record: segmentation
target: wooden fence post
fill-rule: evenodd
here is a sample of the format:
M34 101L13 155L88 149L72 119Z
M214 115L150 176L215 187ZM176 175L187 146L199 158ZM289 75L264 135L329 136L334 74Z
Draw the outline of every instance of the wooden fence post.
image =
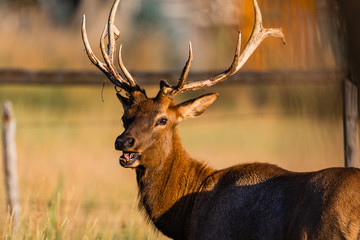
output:
M11 102L5 102L3 105L2 124L2 128L3 132L2 136L3 146L4 168L7 194L7 202L12 218L14 229L18 226L19 221L19 217L20 207L18 200L18 188L17 165L17 156L15 140L16 123Z
M345 78L343 89L343 113L344 135L344 143L345 165L347 167L355 167L360 168L359 141L358 111L358 95L357 86L349 80Z

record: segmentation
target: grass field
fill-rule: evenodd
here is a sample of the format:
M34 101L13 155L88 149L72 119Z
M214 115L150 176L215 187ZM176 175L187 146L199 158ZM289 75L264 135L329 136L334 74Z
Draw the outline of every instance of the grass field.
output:
M112 88L105 87L102 102L101 86L0 86L0 102L9 99L13 102L18 125L17 132L17 141L21 213L20 226L13 235L7 212L4 184L0 184L0 239L11 239L19 237L25 239L165 239L160 233L156 233L137 209L137 189L134 170L122 169L117 161L121 153L114 151L114 140L122 131L121 117L122 109L116 98ZM220 96L216 103L201 117L183 122L179 127L184 146L193 155L215 167L220 168L243 162L269 162L294 171L310 171L322 168L343 165L343 145L340 90L338 86L306 85L268 85L262 86L238 85L228 85L215 90L220 91ZM150 87L149 91L153 94L156 88ZM0 174L3 175L2 165Z

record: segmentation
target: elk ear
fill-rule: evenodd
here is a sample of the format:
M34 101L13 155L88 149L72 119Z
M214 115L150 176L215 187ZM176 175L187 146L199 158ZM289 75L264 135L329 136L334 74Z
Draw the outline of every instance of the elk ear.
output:
M187 118L192 118L200 115L217 99L218 95L217 93L213 93L209 94L206 94L194 99L189 100L185 102L178 104L177 107L179 117L179 121L183 120Z
M131 106L132 102L130 99L125 97L118 93L116 93L116 94L122 105L124 109L124 111L128 110Z

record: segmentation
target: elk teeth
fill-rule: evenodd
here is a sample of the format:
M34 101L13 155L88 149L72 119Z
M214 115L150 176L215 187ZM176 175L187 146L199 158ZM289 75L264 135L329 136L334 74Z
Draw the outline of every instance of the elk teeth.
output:
M124 158L125 162L128 162L134 157L135 153L124 152L122 157Z

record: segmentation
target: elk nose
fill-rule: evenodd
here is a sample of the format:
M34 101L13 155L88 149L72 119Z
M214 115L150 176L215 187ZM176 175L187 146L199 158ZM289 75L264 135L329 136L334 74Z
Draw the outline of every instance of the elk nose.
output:
M134 143L135 143L135 139L131 137L123 137L119 136L119 138L118 136L115 142L115 149L118 150L122 150L127 149L133 147Z

